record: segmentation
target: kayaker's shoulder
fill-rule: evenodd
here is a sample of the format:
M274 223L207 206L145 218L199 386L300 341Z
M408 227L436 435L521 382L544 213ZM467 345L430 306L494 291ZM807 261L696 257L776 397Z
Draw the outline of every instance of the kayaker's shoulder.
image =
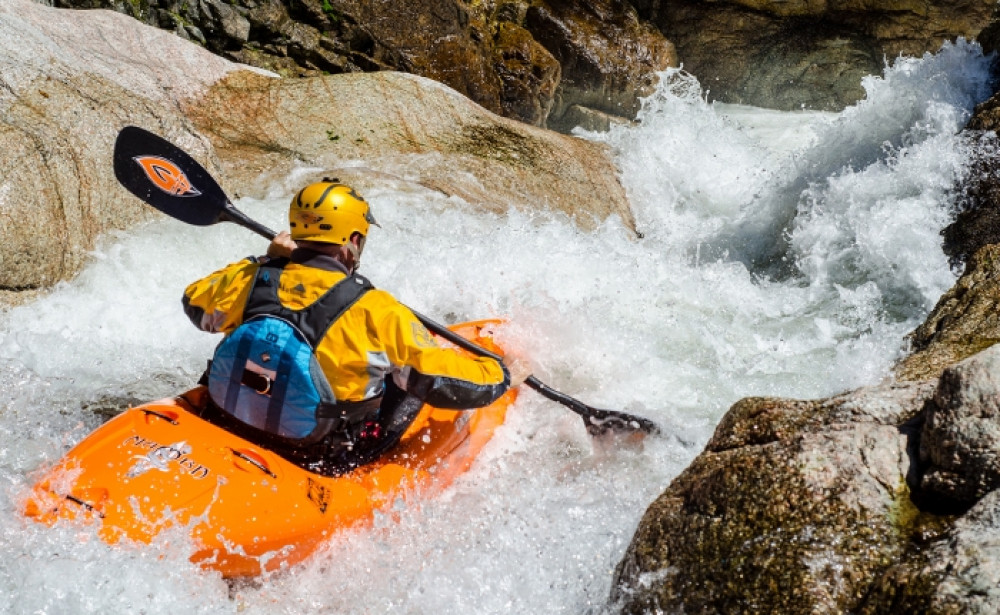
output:
M362 297L359 301L364 301L367 305L376 306L374 305L389 307L387 306L401 305L400 301L388 291L372 286Z

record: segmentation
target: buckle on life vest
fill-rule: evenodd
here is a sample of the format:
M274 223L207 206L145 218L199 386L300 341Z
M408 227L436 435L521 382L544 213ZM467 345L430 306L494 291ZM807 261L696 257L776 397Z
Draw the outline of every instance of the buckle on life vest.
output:
M245 385L252 389L257 393L263 395L269 395L272 383L272 379L266 375L255 372L245 369L241 379L241 384Z
M378 422L372 421L368 421L364 423L359 435L360 439L378 439L382 434L382 426Z

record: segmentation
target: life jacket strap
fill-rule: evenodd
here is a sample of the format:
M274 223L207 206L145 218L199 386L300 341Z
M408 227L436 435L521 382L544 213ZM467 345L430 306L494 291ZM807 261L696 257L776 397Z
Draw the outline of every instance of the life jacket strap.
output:
M242 384L252 389L257 393L263 395L270 395L273 380L267 375L255 372L245 368L241 380Z

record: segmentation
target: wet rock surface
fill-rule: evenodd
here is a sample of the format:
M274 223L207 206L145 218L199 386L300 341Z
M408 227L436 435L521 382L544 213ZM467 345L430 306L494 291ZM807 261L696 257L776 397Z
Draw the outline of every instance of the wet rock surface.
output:
M995 96L978 106L967 127L967 135L973 145L974 157L964 187L964 196L959 202L959 209L955 221L943 230L943 249L955 266L962 266L977 250L986 245L1000 243L1000 142L997 137L997 130L1000 126L1000 94Z
M867 590L884 568L905 552L917 510L910 502L906 477L912 470L909 452L915 429L906 423L917 415L934 385L926 382L859 390L851 394L815 402L762 398L744 399L728 412L704 451L648 509L627 552L618 567L612 599L627 613L644 613L681 608L686 612L717 613L763 612L782 613L844 613L859 607Z

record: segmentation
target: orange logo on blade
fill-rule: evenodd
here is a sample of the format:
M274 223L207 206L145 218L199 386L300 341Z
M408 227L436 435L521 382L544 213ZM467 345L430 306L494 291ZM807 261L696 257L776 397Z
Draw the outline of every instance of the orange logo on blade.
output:
M198 196L202 193L192 186L185 173L172 162L163 158L152 156L139 156L133 158L141 167L153 184L163 191L173 196L191 197Z

